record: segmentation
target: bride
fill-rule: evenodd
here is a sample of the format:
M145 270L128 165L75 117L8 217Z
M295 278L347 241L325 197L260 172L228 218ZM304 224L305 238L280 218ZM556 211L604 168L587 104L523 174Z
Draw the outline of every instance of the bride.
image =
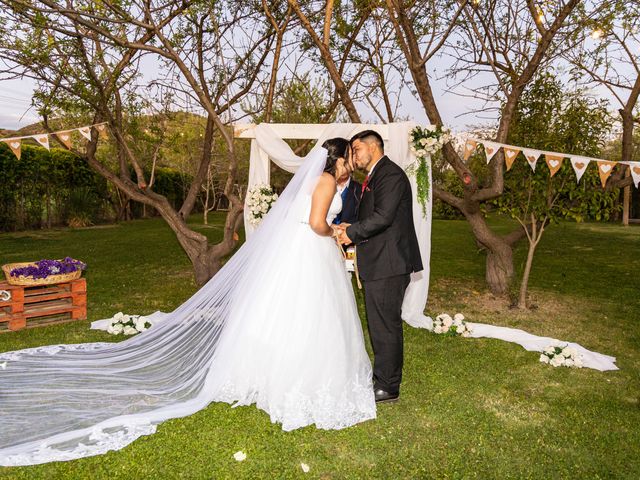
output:
M314 148L255 233L202 289L151 329L123 342L48 346L0 354L0 362L7 362L0 372L0 466L27 465L80 458L122 448L141 436L152 434L163 420L190 415L217 400L243 406L254 403L287 431L313 424L320 429L339 429L376 417L370 361L365 350L362 330L350 281L333 235L331 221L341 209L341 197L336 192L336 181L350 165L350 143L342 138L333 138Z

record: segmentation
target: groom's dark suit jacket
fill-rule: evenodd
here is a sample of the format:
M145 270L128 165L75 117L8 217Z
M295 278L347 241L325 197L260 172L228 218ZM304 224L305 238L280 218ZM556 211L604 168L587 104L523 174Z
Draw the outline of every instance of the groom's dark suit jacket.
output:
M358 266L360 277L365 282L419 271L423 269L412 213L413 197L409 180L403 169L384 156L375 166L360 200L358 215L358 221L347 228L347 235L357 246Z

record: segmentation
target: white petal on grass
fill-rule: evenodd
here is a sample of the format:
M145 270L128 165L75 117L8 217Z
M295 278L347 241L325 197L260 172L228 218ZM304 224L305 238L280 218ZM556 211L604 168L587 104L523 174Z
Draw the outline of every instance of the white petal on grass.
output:
M233 456L235 460L239 462L244 461L247 457L246 453L242 451L237 451Z
M311 470L310 469L309 465L305 464L306 463L301 463L300 465L302 470L305 473L307 473Z

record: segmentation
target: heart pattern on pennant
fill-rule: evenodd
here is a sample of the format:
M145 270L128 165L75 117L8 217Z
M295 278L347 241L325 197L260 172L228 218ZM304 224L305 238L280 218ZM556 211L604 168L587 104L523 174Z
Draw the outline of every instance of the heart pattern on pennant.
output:
M90 131L91 130L87 127L85 127L80 129L82 133L88 134Z
M67 134L62 134L60 135L61 139L65 141L69 139L69 135Z
M639 175L640 175L640 167L633 167L633 172Z
M45 136L41 136L40 138L39 136L37 140L40 142L45 142L47 141L47 137Z
M516 152L509 150L508 149L506 153L509 158L510 158L514 157L516 154Z
M493 148L489 147L487 147L486 150L489 155L493 154L494 150Z
M601 165L600 168L604 173L608 173L611 169L611 165L610 165L604 164L606 165Z
M580 169L581 171L585 166L585 164L581 162L576 162L575 164L576 168Z
M20 142L11 142L10 144L12 148L16 149L20 147Z
M554 168L558 166L559 165L559 161L557 160L549 160L549 164Z
M536 160L534 156L527 156L527 158L530 163L534 163Z

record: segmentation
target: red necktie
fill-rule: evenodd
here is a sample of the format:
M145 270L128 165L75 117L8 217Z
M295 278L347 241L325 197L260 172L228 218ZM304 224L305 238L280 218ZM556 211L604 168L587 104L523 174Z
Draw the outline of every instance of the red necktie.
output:
M363 195L366 188L368 184L369 179L369 175L367 175L362 185L361 196Z

